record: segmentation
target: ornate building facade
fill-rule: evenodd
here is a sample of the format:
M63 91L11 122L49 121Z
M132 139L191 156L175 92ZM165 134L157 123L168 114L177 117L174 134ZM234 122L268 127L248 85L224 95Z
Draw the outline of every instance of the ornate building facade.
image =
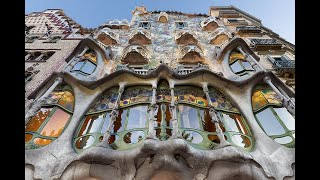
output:
M134 179L138 180L179 179L183 180L262 179L295 179L295 46L262 25L260 20L232 6L224 7L210 7L208 14L192 14L169 11L147 11L146 7L141 6L134 9L131 21L123 20L108 20L96 29L86 29L75 23L60 10L47 10L43 12L26 15L26 95L25 136L25 179Z

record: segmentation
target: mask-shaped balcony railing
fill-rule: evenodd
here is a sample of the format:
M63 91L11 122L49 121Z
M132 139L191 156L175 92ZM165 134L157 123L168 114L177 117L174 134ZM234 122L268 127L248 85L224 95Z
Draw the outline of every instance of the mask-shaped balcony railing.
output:
M132 45L128 47L124 50L123 54L123 58L122 56L123 59L128 53L132 52L136 52L140 54L145 58L147 58L148 52L147 54L147 50L143 47L139 45Z
M147 75L150 70L149 66L148 65L144 65L141 69L141 67L137 68L139 67L130 67L130 65L128 64L121 64L117 65L117 66L116 70L128 70L140 75Z

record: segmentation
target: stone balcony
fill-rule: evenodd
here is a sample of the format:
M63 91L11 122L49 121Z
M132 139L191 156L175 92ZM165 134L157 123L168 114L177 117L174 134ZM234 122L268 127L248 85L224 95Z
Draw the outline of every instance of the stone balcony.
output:
M253 26L238 26L237 28L236 26L236 31L239 33L243 34L248 33L261 33L261 29L257 27Z

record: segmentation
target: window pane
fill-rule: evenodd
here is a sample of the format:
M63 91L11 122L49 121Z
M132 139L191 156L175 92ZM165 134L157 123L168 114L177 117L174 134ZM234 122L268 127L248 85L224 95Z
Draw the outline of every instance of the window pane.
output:
M216 132L216 129L214 124L211 119L211 116L209 115L209 111L208 109L204 110L200 109L199 111L203 127L204 132L205 131L212 132Z
M91 133L99 132L100 130L99 128L103 119L103 115L105 114L102 114L98 115L89 115L86 117L81 129L80 130L78 137L86 134Z
M259 109L268 103L267 101L262 94L261 91L258 91L254 92L254 93L252 97L252 102L253 110L255 111Z
M136 106L129 109L129 115L128 122L126 130L137 128L144 128L146 127L147 113L147 106Z
M85 63L83 62L79 62L73 67L72 71L80 70L81 66Z
M238 146L246 148L250 146L251 144L250 139L242 135L236 134L238 135L232 135L231 138L234 144L238 145Z
M124 127L122 126L124 126L127 115L127 109L120 109L119 112L118 116L115 122L114 121L113 130L112 132L114 133L118 132L123 131Z
M85 149L89 147L93 144L95 139L93 138L95 137L88 135L90 136L86 136L79 138L76 142L76 147L79 149Z
M96 65L88 61L87 60L85 64L81 69L81 71L87 74L92 74L95 69Z
M166 125L168 127L172 127L172 123L171 118L172 118L169 107L169 103L165 103L167 104L161 104L161 108L163 113L164 113Z
M34 144L44 146L50 144L52 141L53 140L40 138L36 138L33 140Z
M292 115L288 112L286 108L274 108L274 109L279 117L289 130L295 130L295 120Z
M234 62L231 66L230 64L230 67L234 73L236 73L240 72L244 70L242 66L240 65L239 61Z
M68 91L63 91L65 92L61 98L58 103L59 104L67 109L71 111L73 111L74 105L74 97L72 93Z
M196 109L192 107L183 105L179 105L179 106L180 117L181 127L186 128L190 128L202 130L200 128L199 122L198 113L197 109Z
M32 138L34 136L30 134L25 134L25 143L29 142Z
M70 117L70 115L62 110L58 108L57 108L53 115L52 115L50 119L43 129L42 130L40 134L44 136L58 137L61 133L64 128L65 125L68 121Z
M193 131L185 131L182 133L182 137L186 140L192 143L197 144L201 143L203 141L203 137L198 133Z
M245 61L242 61L242 63L245 69L248 70L254 70L249 62Z
M36 115L31 118L33 119L30 119L26 125L25 131L34 132L36 132L47 117L52 110L52 108L41 108Z
M236 114L228 114L222 113L224 121L224 127L226 130L227 131L232 131L239 132L244 134L248 134L247 133L241 119L241 116Z
M280 135L285 133L285 131L279 122L276 118L272 111L268 108L256 114L257 119L268 136L269 135Z
M280 144L287 144L293 141L293 139L289 136L284 136L286 137L277 138L273 139Z
M110 122L110 113L108 113L110 112L106 113L105 120L101 130L101 133L105 133L107 130L108 126Z

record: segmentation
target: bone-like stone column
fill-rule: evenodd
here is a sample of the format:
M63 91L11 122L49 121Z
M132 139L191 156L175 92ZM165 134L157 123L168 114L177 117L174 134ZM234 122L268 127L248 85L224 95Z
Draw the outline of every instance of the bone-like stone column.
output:
M209 92L207 84L204 84L203 86L203 90L207 98L209 106L209 114L211 117L211 121L214 123L216 130L217 135L220 141L220 146L232 145L230 143L225 140L223 132L219 124L219 120L220 121L216 113L216 111L213 106L209 95Z
M294 100L289 97L286 93L281 93L277 87L275 87L270 78L271 77L265 76L263 79L265 83L266 83L274 90L277 95L281 97L282 100L284 105L290 113L294 116L295 116L295 104Z
M78 55L74 58L68 62L64 69L66 70L64 71L70 71L76 63L78 63L83 55L84 55L87 50L89 50L88 46L87 48L86 46L83 51Z
M157 119L153 116L155 116L155 112L157 108L156 99L156 93L157 85L158 84L154 83L152 85L152 95L151 104L148 110L149 112L149 117L150 115L149 122L149 128L148 126L149 131L147 137L149 139L156 139L155 131L154 128L154 124L156 120Z
M254 65L257 65L261 70L266 71L260 64L259 62L254 59L251 55L246 53L246 51L245 53L240 45L239 47L238 45L237 50L239 50L242 55L244 55L245 58L249 60L249 61L254 63L253 66L252 66L255 70L259 70Z
M173 129L172 134L172 138L176 138L178 137L182 138L181 132L180 132L178 127L177 112L177 105L175 101L174 88L174 84L172 83L170 84L171 98L170 109L172 117L172 120L171 118Z
M119 111L118 109L121 97L124 91L124 84L120 84L119 86L118 95L115 105L111 112L109 116L110 116L110 120L106 131L103 136L103 139L101 143L102 146L106 146L108 145L108 141L111 135L112 128L114 123L115 122L117 117L118 117Z
M56 87L58 85L62 82L63 79L61 77L57 77L55 80L55 81L46 92L46 93L41 96L41 97L34 101L32 106L29 107L31 107L27 112L25 116L25 123L27 123L27 121L28 121L30 117L34 116L38 110L39 110L46 100L48 96Z

